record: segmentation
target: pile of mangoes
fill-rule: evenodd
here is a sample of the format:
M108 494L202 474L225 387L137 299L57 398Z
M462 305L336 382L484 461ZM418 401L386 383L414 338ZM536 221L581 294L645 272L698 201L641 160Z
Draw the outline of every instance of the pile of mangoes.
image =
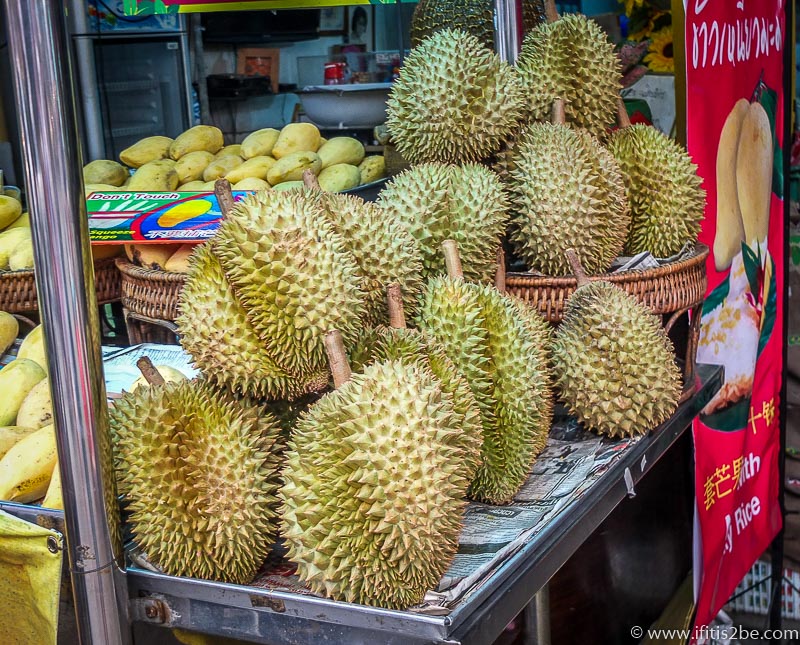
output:
M0 194L0 236L0 270L25 270L33 267L33 247L30 226L30 218L28 212L23 212L21 203L15 197Z
M251 133L240 144L224 145L223 133L214 126L199 125L189 129L174 139L162 136L153 136L141 140L120 153L120 163L112 160L94 160L84 167L84 180L87 193L95 191L170 191L201 192L213 190L215 181L223 177L229 180L234 190L290 189L302 184L303 171L310 169L316 176L322 189L331 192L338 192L373 182L386 176L384 156L366 156L363 144L354 138L339 136L326 141L315 126L309 123L291 123L280 130L268 128Z

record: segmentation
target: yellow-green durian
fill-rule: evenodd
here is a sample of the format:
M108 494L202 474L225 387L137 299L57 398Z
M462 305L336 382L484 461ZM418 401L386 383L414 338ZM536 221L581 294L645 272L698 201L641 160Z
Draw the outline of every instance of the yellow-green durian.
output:
M652 126L638 124L614 131L608 146L620 166L628 193L631 210L631 227L625 246L626 254L633 255L647 250L660 259L679 253L685 244L696 241L705 209L705 191L701 188L702 180L697 173L697 168L684 148Z
M430 36L411 51L393 85L387 103L387 125L392 141L402 156L412 163L434 161L454 163L479 161L497 151L503 142L516 128L522 116L524 91L521 82L510 66L473 36L459 30L445 29Z
M143 388L124 394L109 410L110 427L114 443L115 469L119 490L123 495L134 539L150 560L168 574L242 584L250 582L267 556L277 528L277 495L280 459L277 425L264 409L233 397L202 381L182 381Z
M493 280L496 270L496 253L507 224L509 204L503 185L495 173L482 165L468 164L462 166L434 163L419 164L392 178L380 195L377 203L388 219L400 222L418 243L426 277L445 273L445 264L441 251L441 243L450 238L458 243L466 279L481 281Z
M544 121L549 119L552 104L555 99L564 99L567 123L586 129L598 138L605 138L609 126L613 124L621 85L621 64L606 34L596 22L582 15L571 14L563 16L554 22L539 25L525 37L517 64L517 70L526 92L526 103L530 119Z
M606 281L593 281L577 289L567 302L563 320L556 332L552 348L556 384L562 399L569 409L586 428L615 437L632 436L646 432L666 420L676 408L681 392L681 374L675 362L673 348L658 319L632 296Z
M435 588L456 553L468 483L463 466L471 446L455 420L452 397L442 390L440 382L418 362L387 361L374 364L322 399L301 417L290 442L283 473L281 533L286 541L289 559L297 565L298 577L314 591L339 600L402 610L421 602L427 590Z
M549 123L535 123L530 125L517 143L514 154L515 167L511 172L509 187L513 213L510 238L515 251L531 270L547 275L562 276L571 274L571 268L565 257L566 249L576 248L586 272L594 274L605 272L622 251L630 225L630 213L622 174L614 157L587 132Z

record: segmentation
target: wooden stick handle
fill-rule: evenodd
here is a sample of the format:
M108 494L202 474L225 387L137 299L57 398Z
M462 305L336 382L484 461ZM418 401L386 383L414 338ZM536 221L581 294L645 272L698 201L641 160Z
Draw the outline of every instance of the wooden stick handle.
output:
M352 373L344 346L342 335L338 330L331 330L326 333L324 337L324 343L328 357L335 388L337 389L350 380Z
M464 275L459 252L457 242L453 240L445 240L442 244L443 253L444 253L447 272L450 278L455 279L463 279Z
M551 109L551 122L554 124L564 125L566 121L565 100L558 98L553 101Z
M583 268L578 255L574 249L568 249L565 254L576 278L578 287L584 286L590 282Z
M506 293L506 272L505 253L502 245L499 245L497 251L497 268L495 278L495 286L500 293Z
M619 96L617 104L617 120L619 128L626 128L631 126L631 121L629 116L623 99Z
M230 182L224 178L220 178L215 181L214 190L222 214L224 218L228 217L234 207L235 203Z
M551 23L556 21L560 18L556 7L555 0L545 0L545 14L547 22Z
M406 329L407 327L404 310L401 286L397 283L390 283L387 288L387 301L389 316L389 321L390 327L397 329Z
M317 177L309 168L303 172L303 181L306 188L314 190L322 190Z
M146 380L151 385L160 386L165 384L165 380L163 377L153 364L150 358L146 356L144 356L138 359L136 364L139 369Z

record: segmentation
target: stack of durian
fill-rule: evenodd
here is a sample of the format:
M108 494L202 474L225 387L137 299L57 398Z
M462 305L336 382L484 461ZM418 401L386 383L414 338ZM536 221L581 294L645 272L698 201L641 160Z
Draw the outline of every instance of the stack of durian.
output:
M309 123L291 123L281 130L266 128L251 133L239 144L224 145L223 134L216 126L199 125L191 128L174 139L163 136L153 136L143 139L120 153L120 163L112 160L95 160L85 166L83 171L86 193L96 191L169 191L198 192L213 191L215 180L225 177L232 184L234 190L247 191L275 189L282 190L296 188L305 169L311 169L324 189L334 192L346 190L378 180L385 175L385 159L379 155L366 156L363 144L355 138L339 136L326 141L315 126Z
M468 33L446 29L427 38L411 52L390 97L388 124L397 147L416 165L391 181L376 203L322 190L308 172L302 188L257 191L229 209L215 237L192 252L177 323L183 345L202 374L198 380L164 384L157 373L149 376L152 386L124 394L111 411L117 477L135 539L151 563L169 573L240 583L252 581L279 535L301 579L315 592L335 599L393 608L414 606L436 585L455 554L466 498L495 505L512 501L547 439L556 395L588 429L614 436L640 435L664 421L676 408L681 384L671 345L658 320L635 300L607 282L584 280L583 270L602 273L621 250L656 239L681 246L696 233L698 214L691 203L677 216L671 202L660 210L648 202L673 190L654 190L640 168L655 163L699 190L686 155L660 135L628 129L610 139L604 130L617 108L618 68L596 25L574 15L537 28L528 36L519 68L513 69ZM559 329L553 332L538 314L493 286L501 238L510 223L515 247L533 268L582 277ZM645 144L658 151L639 156Z

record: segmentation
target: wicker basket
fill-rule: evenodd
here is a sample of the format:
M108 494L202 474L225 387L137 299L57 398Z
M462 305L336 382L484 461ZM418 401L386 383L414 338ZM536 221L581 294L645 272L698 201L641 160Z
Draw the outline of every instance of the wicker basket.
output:
M667 314L691 308L703 301L707 286L705 263L709 250L707 246L698 244L689 256L679 261L651 269L590 277L590 280L606 280L615 284L636 297L656 314ZM553 277L524 273L508 272L506 276L506 290L536 308L551 323L561 322L565 303L578 284L573 276Z
M116 265L122 275L121 284L121 298L125 313L126 322L130 343L135 344L143 342L161 342L174 341L174 334L165 333L165 327L168 331L173 328L172 322L177 318L179 297L187 278L185 274L164 271L139 267L122 258L116 258Z
M38 311L38 305L34 271L30 270L0 272L0 310L12 313L33 312ZM120 300L120 276L113 257L94 262L96 296L98 304L102 305Z

